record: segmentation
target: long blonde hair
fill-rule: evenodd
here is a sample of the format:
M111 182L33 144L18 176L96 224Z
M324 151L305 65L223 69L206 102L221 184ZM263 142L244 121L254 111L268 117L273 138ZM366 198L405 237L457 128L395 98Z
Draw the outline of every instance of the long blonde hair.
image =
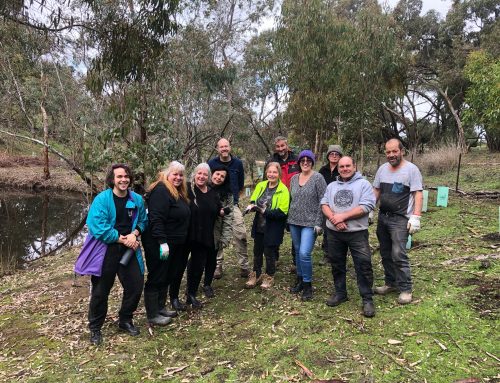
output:
M196 175L198 171L202 169L206 170L208 174L207 185L207 186L211 185L211 170L208 164L203 162L203 163L198 164L193 171L190 178L191 190L194 197L194 202L197 207L197 203L195 189L195 182L194 180Z
M156 181L154 182L148 187L147 192L150 192L158 183L162 182L165 186L169 192L174 198L176 201L180 198L189 203L189 199L187 189L186 177L184 176L182 184L177 188L168 181L168 176L174 172L178 172L185 173L185 167L180 162L176 161L172 161L167 167L158 173Z

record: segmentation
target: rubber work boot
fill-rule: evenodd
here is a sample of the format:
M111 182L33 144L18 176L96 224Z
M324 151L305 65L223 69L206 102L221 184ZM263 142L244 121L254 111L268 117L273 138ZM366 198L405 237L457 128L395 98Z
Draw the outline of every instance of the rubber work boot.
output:
M396 292L397 290L397 288L392 286L384 285L383 286L375 287L374 289L374 293L380 295L385 295L392 292Z
M90 339L90 343L93 345L98 346L102 344L102 337L101 330L91 330Z
M326 302L326 305L333 307L337 306L343 303L348 301L348 298L339 296L338 295L334 293Z
M162 316L174 318L178 316L178 315L177 311L172 310L168 310L166 307L166 302L168 293L168 289L161 289L158 294L158 314Z
M140 334L140 330L134 325L132 321L128 322L119 322L118 324L119 330L120 330L127 333L131 336L137 336Z
M251 272L249 277L246 283L245 284L245 288L253 288L259 283L262 281L263 276L262 274L257 278L256 272L254 271L252 272Z
M371 301L366 301L368 302L363 302L363 315L366 317L370 318L375 316L375 307L373 302Z
M215 270L214 273L213 278L216 279L221 279L223 275L223 272L222 265L217 265Z
M302 291L304 287L303 285L303 281L301 276L297 276L297 279L295 285L290 288L289 291L294 294L296 294Z
M402 305L408 304L412 302L412 293L411 291L407 291L405 292L401 292L399 295L397 302Z
M171 302L172 308L177 311L185 311L187 310L187 306L177 298L175 298L171 300Z
M262 280L261 289L266 290L272 287L274 283L274 277L266 274L263 274Z
M312 300L313 296L312 283L310 282L303 282L303 290L301 298L303 302L304 301Z
M158 313L160 315L166 317L174 318L178 316L178 315L177 311L171 310L167 310L164 306L164 308L159 310Z
M164 326L170 323L172 321L171 317L159 315L158 304L158 292L154 291L146 291L144 294L144 302L146 310L147 317L149 324L153 325Z

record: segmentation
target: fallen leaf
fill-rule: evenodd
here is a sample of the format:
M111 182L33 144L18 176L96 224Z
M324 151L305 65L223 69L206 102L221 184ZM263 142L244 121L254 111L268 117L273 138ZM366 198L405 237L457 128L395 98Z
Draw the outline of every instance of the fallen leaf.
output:
M388 339L388 344L392 345L396 345L404 343L403 342L399 340L393 339Z

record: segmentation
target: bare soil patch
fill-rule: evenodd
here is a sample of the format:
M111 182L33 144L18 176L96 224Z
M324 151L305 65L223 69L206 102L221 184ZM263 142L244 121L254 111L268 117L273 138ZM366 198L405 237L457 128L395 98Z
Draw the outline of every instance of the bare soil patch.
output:
M481 280L477 278L467 278L462 283L463 286L476 286L476 288L470 292L469 299L472 307L483 317L491 319L498 319L500 312L500 278L486 278Z

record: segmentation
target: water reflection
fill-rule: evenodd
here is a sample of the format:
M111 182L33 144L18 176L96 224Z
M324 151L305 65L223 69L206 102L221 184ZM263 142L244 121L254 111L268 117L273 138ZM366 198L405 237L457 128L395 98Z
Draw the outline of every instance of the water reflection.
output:
M77 244L83 237L82 230L87 209L87 203L80 195L67 194L29 193L25 192L0 190L0 274L11 272L16 268L20 267L26 262L47 254L64 244Z

